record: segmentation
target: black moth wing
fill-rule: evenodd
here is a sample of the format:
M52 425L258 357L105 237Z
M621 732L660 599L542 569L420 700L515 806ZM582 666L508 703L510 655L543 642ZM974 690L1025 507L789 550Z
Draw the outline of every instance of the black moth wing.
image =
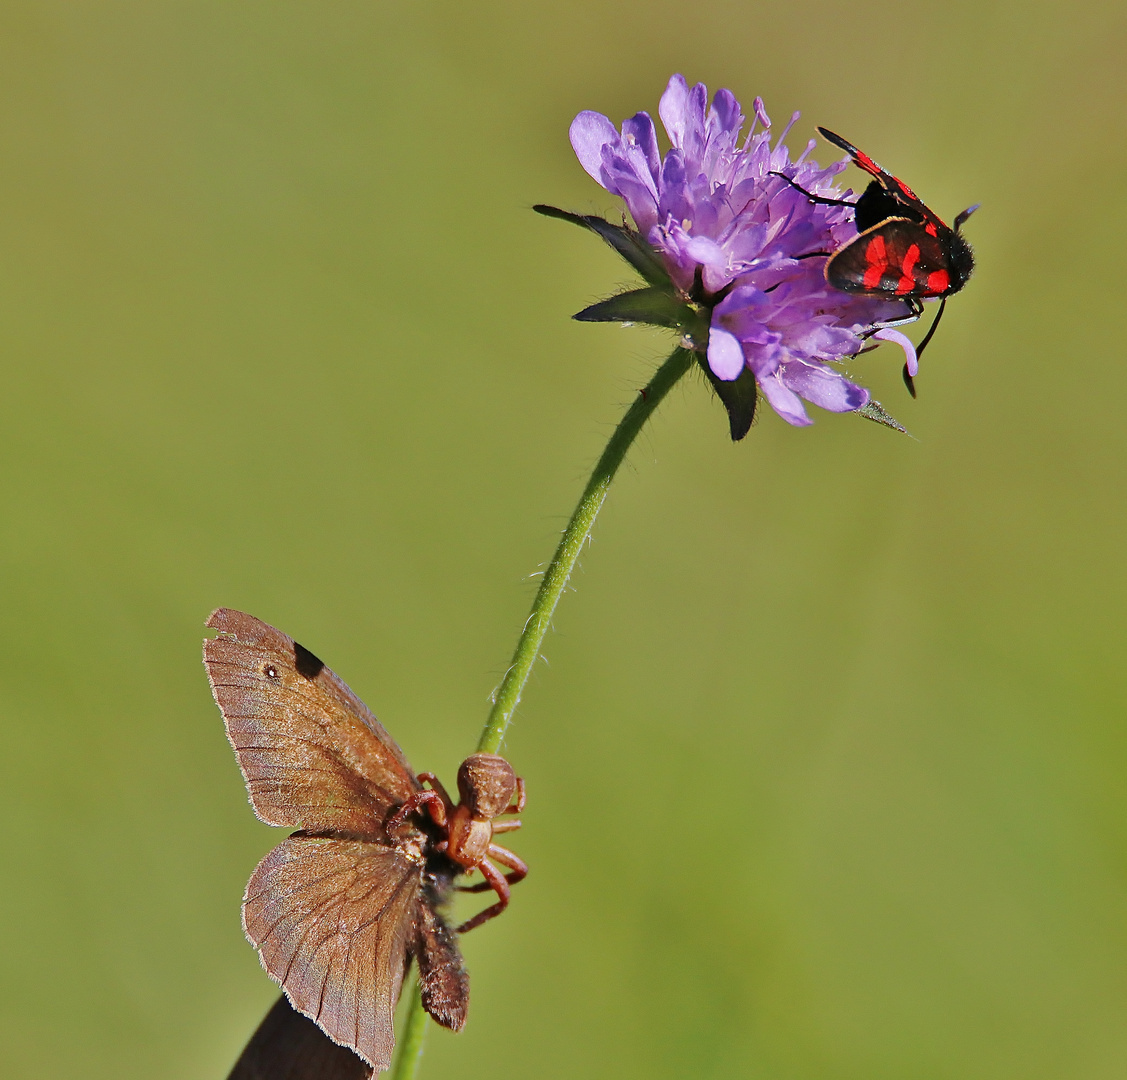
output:
M950 293L949 253L940 238L931 234L924 225L906 218L892 218L866 230L833 255L825 265L825 277L830 285L842 291L886 298L930 298Z
M857 226L859 231L864 231L873 225L892 216L906 216L913 220L928 223L941 229L950 229L914 192L909 186L881 166L866 154L837 134L823 127L817 127L823 137L849 154L855 165L875 178L857 202ZM895 214L898 206L901 213Z

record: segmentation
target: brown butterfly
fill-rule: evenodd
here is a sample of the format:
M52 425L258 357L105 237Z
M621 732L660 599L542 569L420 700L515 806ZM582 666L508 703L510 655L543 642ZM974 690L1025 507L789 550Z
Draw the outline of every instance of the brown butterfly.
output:
M417 961L423 1004L437 1023L459 1031L467 1018L468 981L456 939L439 911L459 875L478 868L486 880L463 891L495 890L499 900L456 929L462 933L483 923L507 907L510 885L526 876L527 867L516 855L492 842L493 834L519 828L520 821L494 822L493 818L522 810L525 786L502 757L479 753L465 760L457 773L460 802L456 806L434 775L414 774L397 744L350 689L313 654L285 634L243 612L219 608L206 623L219 634L204 642L204 664L257 816L266 823L298 829L264 858L248 882L243 905L243 926L270 977L279 983L294 1009L312 1019L334 1041L353 1050L377 1071L388 1068L394 1044L394 1011L408 963ZM489 859L511 870L503 875Z

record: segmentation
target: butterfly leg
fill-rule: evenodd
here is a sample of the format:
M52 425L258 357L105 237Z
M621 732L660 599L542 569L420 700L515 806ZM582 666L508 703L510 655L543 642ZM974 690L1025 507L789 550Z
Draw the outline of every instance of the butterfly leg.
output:
M510 897L510 885L522 880L528 873L528 866L513 853L502 847L490 844L488 851L489 856L512 870L510 874L504 875L485 859L478 867L487 881L481 885L469 888L463 891L481 891L485 888L492 888L497 894L499 899L496 903L480 912L457 928L457 932L464 933L479 926L500 914L508 905Z

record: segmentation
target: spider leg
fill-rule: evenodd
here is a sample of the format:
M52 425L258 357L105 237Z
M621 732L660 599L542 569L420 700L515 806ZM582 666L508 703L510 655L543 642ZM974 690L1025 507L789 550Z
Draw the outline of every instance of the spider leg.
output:
M407 816L425 806L432 817L440 827L446 823L446 811L441 795L434 791L422 790L411 795L387 822L387 831L393 831L402 825Z
M506 814L522 812L525 806L526 798L525 784L523 777L516 777L517 793L515 802L501 812L502 815ZM494 831L497 831L498 826L494 825Z
M528 873L528 865L513 853L507 849L495 844L491 844L488 849L488 856L512 871L503 877L510 886L524 879ZM479 893L494 888L487 877L486 881L467 886L458 886L457 891L469 893Z
M435 774L428 772L419 773L417 778L420 783L428 783L433 790L439 795L446 813L446 818L450 818L453 814L455 805L444 786ZM445 822L435 822L441 825Z
M513 872L505 877L509 884L513 884L527 876L528 872L528 865L514 853L498 844L490 844L487 850L489 858L508 868Z
M473 892L484 891L491 888L496 892L499 898L498 902L480 912L458 928L460 934L483 924L502 912L508 906L510 894L510 886L520 881L528 874L528 865L512 852L498 845L491 844L488 849L489 857L510 868L511 872L504 876L488 860L484 860L478 866L486 880L476 886L467 887L460 891Z
M480 912L457 928L457 933L465 933L479 926L500 914L508 906L510 895L509 883L503 875L487 861L483 860L478 867L486 879L486 885L497 893L499 899L496 903Z

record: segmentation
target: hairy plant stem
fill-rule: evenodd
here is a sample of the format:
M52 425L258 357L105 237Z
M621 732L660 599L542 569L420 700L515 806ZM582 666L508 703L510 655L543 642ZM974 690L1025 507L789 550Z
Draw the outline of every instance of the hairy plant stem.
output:
M661 366L624 415L598 461L561 538L553 558L542 579L527 620L477 746L478 752L497 753L519 702L558 603L581 552L588 539L611 483L629 448L646 422L671 389L692 365L695 356L687 350L678 347Z
M423 1053L425 1037L428 1025L428 1015L422 1005L419 985L416 978L411 991L411 1000L397 1046L395 1059L392 1066L391 1075L397 1080L408 1080L416 1075Z
M597 463L560 540L555 553L543 577L507 671L498 691L478 744L478 752L497 753L537 658L557 605L587 540L616 473L638 433L673 387L694 363L694 353L678 347L656 372L622 418ZM427 1018L416 987L409 1009L392 1072L392 1080L414 1080L421 1057Z

